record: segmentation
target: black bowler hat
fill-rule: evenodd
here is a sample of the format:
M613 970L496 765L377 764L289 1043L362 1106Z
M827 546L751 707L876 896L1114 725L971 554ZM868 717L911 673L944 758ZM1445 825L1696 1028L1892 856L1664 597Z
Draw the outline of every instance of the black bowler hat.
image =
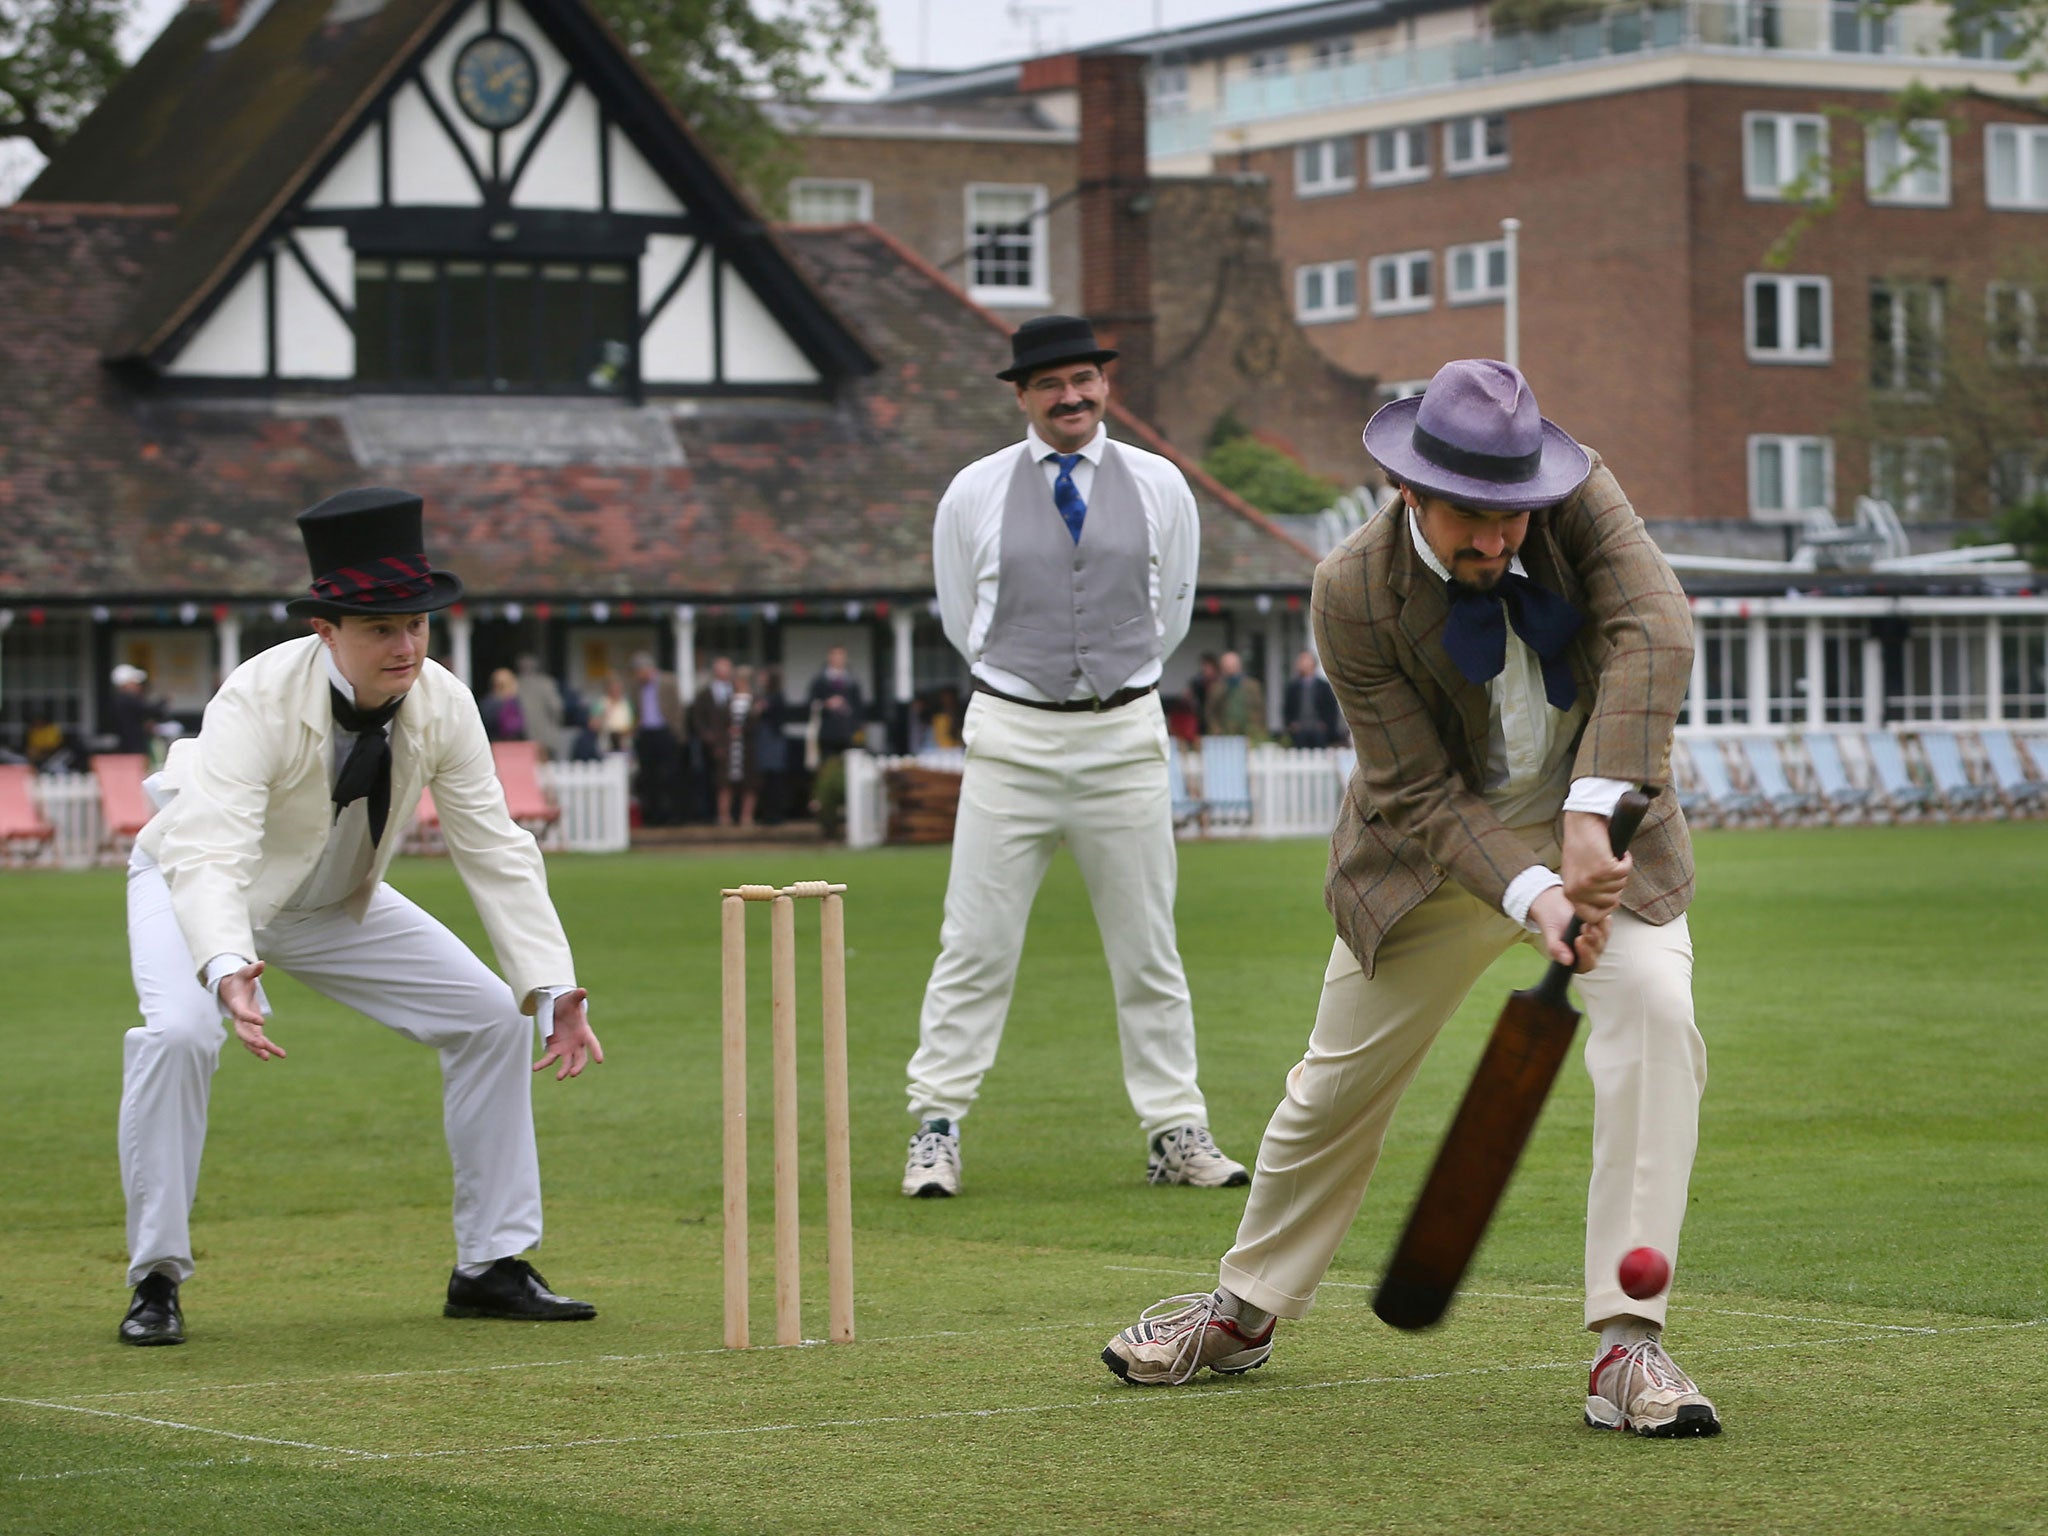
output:
M1098 346L1091 324L1086 318L1064 315L1047 315L1024 321L1011 335L1013 362L1009 368L998 373L996 377L1011 382L1022 382L1035 369L1080 361L1103 363L1119 356L1118 352Z
M423 504L420 496L394 489L374 487L340 492L297 516L313 575L309 594L286 603L287 612L297 617L343 618L353 615L416 614L445 608L459 600L464 588L458 576L432 568L423 550Z

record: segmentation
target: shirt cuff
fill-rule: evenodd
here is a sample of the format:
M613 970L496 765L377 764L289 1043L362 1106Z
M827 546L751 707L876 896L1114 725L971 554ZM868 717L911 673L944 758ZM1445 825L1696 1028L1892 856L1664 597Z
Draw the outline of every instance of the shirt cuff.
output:
M1544 891L1564 884L1558 873L1542 865L1535 865L1526 869L1508 884L1502 900L1502 910L1511 919L1531 932L1540 932L1540 928L1529 920L1528 914L1533 901Z
M222 981L251 963L247 958L230 952L222 952L208 961L203 973L204 984L225 1019L230 1017L227 1008L220 1002L219 989ZM272 1011L259 979L255 984L255 999L260 1012L267 1019Z
M549 1040L554 1032L554 1004L557 998L573 990L573 986L546 986L534 989L536 1000L534 1018L543 1046Z
M1584 777L1573 780L1569 793L1562 807L1564 811L1588 813L1611 818L1621 795L1638 786L1629 782L1597 777Z

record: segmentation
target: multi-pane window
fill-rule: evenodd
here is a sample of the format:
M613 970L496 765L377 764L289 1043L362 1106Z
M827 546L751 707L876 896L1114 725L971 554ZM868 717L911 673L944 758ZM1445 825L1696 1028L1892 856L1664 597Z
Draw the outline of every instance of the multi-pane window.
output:
M1833 724L1861 723L1866 720L1865 681L1864 665L1867 624L1860 620L1834 619L1820 621L1822 664L1822 714L1825 722Z
M1373 185L1389 185L1427 178L1430 173L1427 129L1419 126L1379 130L1371 136L1370 180Z
M1749 439L1750 506L1753 518L1766 521L1796 521L1807 512L1832 510L1833 458L1831 438L1803 436L1756 435Z
M1937 438L1911 438L1879 441L1871 445L1870 494L1890 504L1903 522L1945 521L1954 516L1952 459L1947 441Z
M1765 644L1767 677L1766 716L1769 723L1780 724L1804 721L1807 717L1807 695L1810 684L1807 671L1806 622L1802 619L1771 618L1765 621Z
M2048 495L2048 439L2003 446L1993 454L1991 468L1991 502L1994 513L2008 510Z
M1950 200L1950 142L1946 125L1938 120L1914 120L1903 129L1895 122L1873 123L1866 131L1866 192L1871 203L1913 206L1946 206Z
M1890 701L1893 711L1906 720L1954 720L1983 718L1986 700L1984 636L1980 621L1915 617L1903 650L1903 692Z
M1508 278L1506 245L1501 240L1449 247L1446 253L1447 301L1452 304L1470 304L1502 301L1506 295Z
M1817 197L1826 187L1827 128L1825 118L1815 114L1745 113L1744 118L1745 156L1745 190L1751 199L1776 200Z
M1494 169L1506 166L1509 160L1507 126L1505 116L1494 114L1453 119L1444 124L1444 164L1447 175Z
M1831 283L1827 277L1750 275L1745 282L1747 345L1748 356L1754 361L1824 363L1831 357Z
M1184 113L1189 110L1191 99L1190 71L1186 64L1162 64L1154 68L1150 79L1149 106L1153 115L1171 115Z
M969 248L969 293L975 300L993 305L1049 303L1044 213L1046 198L1044 186L970 185L967 189L967 229Z
M2048 126L1993 124L1986 128L1986 193L1988 207L2027 210L2048 210Z
M1267 78L1287 75L1290 65L1288 50L1283 47L1252 50L1247 56L1246 62L1248 73L1254 78Z
M1427 251L1413 251L1374 258L1370 267L1371 294L1369 303L1375 315L1389 315L1426 310L1432 305L1431 254Z
M0 738L17 751L27 746L28 730L37 725L53 726L67 735L82 736L87 730L95 676L91 661L91 641L84 611L74 616L51 612L42 623L17 623L0 638ZM82 757L71 765L81 771L87 766Z
M1904 282L1880 279L1872 281L1870 305L1870 386L1885 394L1925 398L1939 392L1943 362L1944 288L1940 282Z
M1695 621L1695 645L1704 682L1701 696L1692 700L1691 717L1693 724L1716 725L1736 724L1748 720L1748 659L1749 629L1747 621L1736 617L1702 617ZM1716 750L1712 743L1696 744L1694 750Z
M790 222L806 225L825 225L865 222L872 218L872 184L864 179L797 178L790 183L788 198Z
M1311 48L1311 66L1320 69L1340 67L1351 62L1354 51L1354 40L1348 36L1318 40Z
M1866 4L1861 0L1833 0L1830 9L1832 51L1839 53L1886 54L1899 52L1899 25L1897 16L1888 9Z
M2006 617L2000 623L2002 715L2008 719L2048 719L2048 618ZM2037 744L2034 752L2038 760L2043 749Z
M2025 284L1995 281L1987 286L1986 305L1987 347L1992 361L2023 366L2048 364L2048 334L2043 328L2044 293Z
M1348 260L1302 266L1296 270L1296 317L1304 323L1354 318L1357 314L1356 263Z
M628 393L635 387L637 301L631 268L621 263L358 258L355 269L357 382L395 389L490 393Z
M1311 141L1297 146L1295 157L1295 183L1298 196L1313 196L1351 190L1356 186L1354 141L1347 137Z

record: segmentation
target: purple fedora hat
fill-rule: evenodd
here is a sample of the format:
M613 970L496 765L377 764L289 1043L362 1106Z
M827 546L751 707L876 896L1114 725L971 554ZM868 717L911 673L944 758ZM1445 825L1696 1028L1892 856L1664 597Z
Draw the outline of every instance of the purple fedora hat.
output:
M1497 360L1456 360L1441 367L1421 396L1394 401L1376 412L1363 431L1366 450L1394 478L1422 492L1468 506L1507 511L1535 510L1562 501L1582 484L1592 469L1588 452L1560 428L1540 416L1535 397L1518 369Z

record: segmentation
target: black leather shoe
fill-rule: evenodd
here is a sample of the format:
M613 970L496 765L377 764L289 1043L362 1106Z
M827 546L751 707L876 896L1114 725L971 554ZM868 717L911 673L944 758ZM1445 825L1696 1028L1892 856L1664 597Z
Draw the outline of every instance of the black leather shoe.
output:
M118 1339L125 1344L140 1346L177 1345L185 1342L178 1296L178 1282L163 1273L150 1273L135 1289L131 1304L119 1328Z
M503 1258L495 1262L482 1275L472 1278L457 1271L451 1274L443 1316L454 1318L493 1318L533 1321L570 1321L594 1319L597 1309L591 1304L553 1294L533 1266L519 1258Z

